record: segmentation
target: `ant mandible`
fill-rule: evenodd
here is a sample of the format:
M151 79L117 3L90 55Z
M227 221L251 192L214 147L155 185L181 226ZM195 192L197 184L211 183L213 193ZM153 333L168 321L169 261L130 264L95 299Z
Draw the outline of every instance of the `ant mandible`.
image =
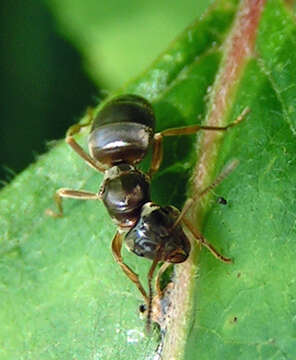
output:
M225 131L241 122L248 110L244 110L234 122L224 127L216 127L195 125L168 129L155 134L155 116L151 104L141 96L129 94L115 97L105 104L95 117L86 124L77 124L70 127L66 135L66 141L79 156L90 166L100 172L104 173L104 179L98 193L62 188L57 191L54 196L58 209L58 213L48 209L47 214L54 217L59 217L63 216L62 198L72 198L82 200L102 200L110 216L115 223L118 229L112 241L112 252L115 260L127 276L137 287L143 296L148 309L147 318L147 327L150 327L152 307L152 280L154 272L158 263L163 263L158 272L156 279L156 288L159 298L161 294L159 279L170 263L176 264L184 262L189 255L191 247L190 242L183 229L182 225L186 226L198 243L204 246L217 258L226 263L230 263L231 259L225 257L218 253L197 230L185 216L190 206L216 186L231 172L236 165L235 161L226 167L211 185L198 193L192 198L187 200L181 212L173 206L159 206L151 201L150 194L150 181L153 174L159 169L163 155L163 136L188 135L193 134L201 130L216 131ZM153 261L147 276L149 291L148 295L141 283L138 276L123 260L121 253L123 238L128 249L137 255ZM75 140L73 136L79 132L81 128L92 124L88 140L89 156ZM152 158L150 168L147 175L134 166L142 161L152 145Z

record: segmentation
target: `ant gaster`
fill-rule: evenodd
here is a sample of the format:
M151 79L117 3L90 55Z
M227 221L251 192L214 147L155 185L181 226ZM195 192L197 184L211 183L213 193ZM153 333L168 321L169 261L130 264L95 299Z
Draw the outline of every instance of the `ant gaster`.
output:
M147 307L147 328L150 328L152 305L152 280L154 272L158 263L163 262L156 278L156 288L158 296L162 296L158 280L170 263L183 263L189 255L191 247L190 242L184 232L182 225L185 225L199 243L207 248L215 257L228 264L231 260L222 256L210 245L185 216L187 211L194 201L207 193L221 182L235 166L237 162L232 162L217 178L210 186L197 194L191 199L187 200L181 212L173 206L159 206L151 201L150 194L150 180L153 174L159 169L163 155L163 137L167 136L186 135L193 134L201 130L218 131L224 131L238 124L249 110L247 109L232 123L224 127L215 127L194 125L185 127L168 129L161 132L155 133L155 116L151 104L142 97L135 95L121 95L108 101L92 120L91 115L88 124L77 124L69 128L65 140L82 159L90 166L96 170L104 173L104 179L98 193L62 188L55 193L55 201L58 208L58 213L48 209L46 214L56 217L63 216L62 198L72 198L82 200L102 200L110 216L118 228L112 242L112 250L115 260L127 276L137 287L143 296ZM149 290L148 294L142 285L137 274L124 262L121 253L123 238L128 249L137 255L153 260L147 276ZM86 153L73 137L81 128L92 124L88 140L89 154ZM152 158L150 168L147 175L135 167L145 156L152 145Z

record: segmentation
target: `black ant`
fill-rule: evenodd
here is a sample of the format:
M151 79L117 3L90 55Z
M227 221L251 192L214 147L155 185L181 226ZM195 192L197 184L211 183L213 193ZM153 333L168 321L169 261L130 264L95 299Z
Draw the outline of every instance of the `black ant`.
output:
M194 201L203 196L220 183L235 167L236 162L232 162L217 178L212 184L191 199L187 200L181 212L173 206L162 207L150 201L150 180L153 174L159 169L163 155L163 137L167 136L186 135L193 134L201 130L218 131L225 131L239 123L248 111L247 109L232 123L224 127L216 127L195 125L184 127L168 129L161 132L155 133L155 116L151 104L142 97L135 95L122 95L112 99L103 106L94 119L90 118L88 124L78 124L70 127L66 135L66 141L81 158L90 166L96 170L104 173L104 179L98 193L62 188L57 191L54 198L58 208L58 213L48 209L46 214L56 217L63 216L62 198L72 198L82 200L102 200L118 229L112 241L112 252L115 259L123 271L137 287L143 296L147 307L147 328L150 327L152 307L152 280L154 272L159 262L163 263L158 272L156 280L156 288L158 296L162 296L158 280L170 263L176 264L184 262L189 255L191 247L190 242L183 230L182 225L186 226L196 240L220 260L228 264L232 260L220 254L210 245L185 216L187 211ZM123 238L128 249L137 255L153 260L147 276L149 290L148 294L142 285L137 274L124 262L121 253ZM88 140L88 144L90 155L85 152L73 137L81 128L92 124ZM152 158L148 175L135 167L145 156L152 145Z

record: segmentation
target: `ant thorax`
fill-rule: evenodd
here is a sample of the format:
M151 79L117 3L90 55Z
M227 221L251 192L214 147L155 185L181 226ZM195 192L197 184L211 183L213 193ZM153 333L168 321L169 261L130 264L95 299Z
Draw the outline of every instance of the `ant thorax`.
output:
M129 228L136 223L141 212L141 208L145 203L150 201L150 182L148 177L142 172L131 165L125 164L123 163L112 167L105 172L103 182L99 192L99 195L107 209L112 219L118 227L125 228Z

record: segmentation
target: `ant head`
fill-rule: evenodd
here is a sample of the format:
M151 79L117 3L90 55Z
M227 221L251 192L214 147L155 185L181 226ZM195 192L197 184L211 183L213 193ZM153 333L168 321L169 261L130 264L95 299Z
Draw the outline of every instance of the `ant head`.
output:
M143 205L140 217L135 226L126 234L125 241L128 248L137 255L153 260L157 257L160 262L180 263L186 260L190 252L190 243L181 226L178 223L175 227L174 224L180 213L179 210L172 206L161 207L150 202Z

